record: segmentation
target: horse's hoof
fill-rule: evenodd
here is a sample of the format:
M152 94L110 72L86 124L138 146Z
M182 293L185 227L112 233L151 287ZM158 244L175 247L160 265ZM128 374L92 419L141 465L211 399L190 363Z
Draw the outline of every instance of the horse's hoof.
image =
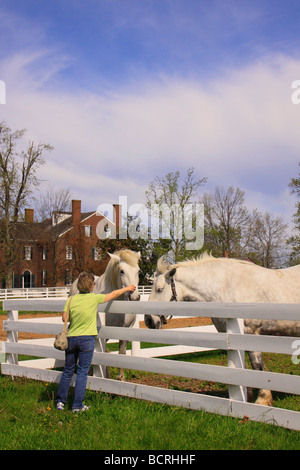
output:
M262 398L258 398L255 403L255 404L259 405L268 406L272 406L273 402L272 400L267 400Z
M270 391L260 391L259 395L255 403L256 404L266 406L272 406L273 404L273 400L272 395Z
M124 375L117 375L116 378L117 380L122 381L123 381L124 383L125 379Z

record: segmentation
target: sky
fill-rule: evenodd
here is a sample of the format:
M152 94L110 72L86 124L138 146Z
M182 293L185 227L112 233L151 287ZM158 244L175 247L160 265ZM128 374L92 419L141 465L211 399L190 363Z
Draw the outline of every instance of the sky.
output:
M300 157L300 107L291 84L300 78L300 0L21 0L0 0L0 80L6 84L5 105L0 101L0 121L5 120L12 129L27 128L26 139L53 145L55 150L46 155L46 163L38 172L43 181L41 191L49 182L59 188L70 188L73 199L81 199L84 210L94 210L103 203L117 203L120 196L127 196L129 204L145 202L145 190L154 178L178 169L183 176L189 167L194 167L197 178L208 178L202 191L213 192L216 186L234 186L245 190L247 208L282 216L290 224L296 200L290 195L288 186L290 179L298 176Z

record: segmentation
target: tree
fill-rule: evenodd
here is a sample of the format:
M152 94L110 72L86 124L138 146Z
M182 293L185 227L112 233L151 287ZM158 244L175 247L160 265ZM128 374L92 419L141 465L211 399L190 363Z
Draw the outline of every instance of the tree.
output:
M251 215L244 204L245 198L245 192L238 188L232 186L227 189L217 186L213 195L205 193L202 200L204 205L205 223L205 248L211 250L215 256L224 256L226 251L230 257L238 257L242 255L243 250L247 244L249 225L251 219Z
M156 235L153 237L153 212L152 214L151 227L152 231L151 235L152 239L158 239L157 235L159 230L162 232L162 226L165 225L169 229L165 237L171 239L172 250L174 253L175 261L178 261L186 256L187 252L185 247L187 239L183 230L183 215L186 207L195 203L200 203L199 189L206 183L206 178L199 179L194 176L194 167L187 170L186 176L182 179L179 171L167 173L164 177L156 177L149 185L146 195L147 205L148 209L153 209L153 207L159 211L161 215L160 227L156 227ZM190 219L189 223L192 227L192 222Z
M71 194L69 188L56 188L51 184L49 184L46 194L40 196L35 202L35 210L40 220L44 220L52 217L53 212L67 212L71 210Z
M16 256L17 230L17 224L22 210L32 194L34 189L39 185L40 181L36 175L36 170L45 163L43 156L45 152L52 150L52 146L41 143L37 145L30 141L25 151L18 149L18 144L25 134L25 130L12 131L4 121L0 125L0 215L1 219L0 244L0 249L3 259L2 267L1 271L6 277L11 275L11 268Z
M286 241L286 230L288 226L284 222L282 217L277 217L268 212L264 213L265 214L257 213L253 221L252 236L249 242L249 253L252 259L259 264L267 268L279 268L286 264L287 256L285 239Z
M290 256L290 265L300 264L300 200L295 205L297 209L293 216L294 224L295 224L294 229L294 234L288 239L287 243L291 246L292 250ZM295 195L299 200L300 196L300 172L297 178L292 178L289 184L290 192ZM300 167L300 162L299 165Z

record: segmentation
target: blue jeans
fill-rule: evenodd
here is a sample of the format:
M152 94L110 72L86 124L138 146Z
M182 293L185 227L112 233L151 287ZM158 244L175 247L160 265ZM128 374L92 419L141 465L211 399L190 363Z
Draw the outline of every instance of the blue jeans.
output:
M93 356L95 344L95 340L94 336L76 336L68 338L68 348L65 352L65 366L61 378L56 398L56 402L61 402L66 403L70 384L77 363L78 361L77 373L77 377L75 385L74 401L73 402L72 409L78 409L82 408L85 395L87 381L87 377L91 364Z

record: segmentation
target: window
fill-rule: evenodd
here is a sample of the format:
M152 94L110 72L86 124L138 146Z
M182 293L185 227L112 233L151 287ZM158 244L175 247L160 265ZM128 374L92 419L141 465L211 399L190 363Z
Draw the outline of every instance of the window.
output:
M47 246L43 246L42 249L42 260L47 260Z
M47 271L43 270L42 273L42 278L41 280L42 286L47 286Z
M66 248L66 260L72 260L72 247L71 245L67 245Z
M33 274L28 270L27 270L23 272L22 287L25 288L30 288L35 287L35 275Z
M66 271L65 269L65 285L68 285L72 283L71 276L71 272L68 268Z
M24 249L24 259L27 260L32 260L32 247L29 246L25 246Z
M84 232L86 237L90 237L92 234L92 226L88 225L85 225L84 228Z
M106 235L105 239L106 238L110 238L112 233L112 231L111 226L110 228L108 224L104 227L104 231Z
M92 250L92 259L95 261L100 261L101 259L101 253L100 248L96 247L93 247Z

